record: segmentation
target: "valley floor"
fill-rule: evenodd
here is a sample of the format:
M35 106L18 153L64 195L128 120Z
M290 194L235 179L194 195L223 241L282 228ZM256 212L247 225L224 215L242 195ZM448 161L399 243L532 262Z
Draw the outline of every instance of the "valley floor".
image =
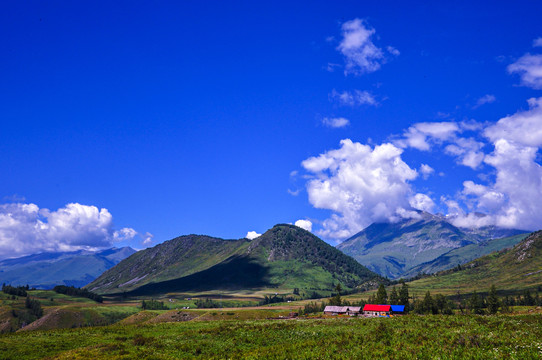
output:
M147 359L172 359L187 358L220 359L230 358L257 359L267 358L278 359L437 359L540 359L542 355L542 314L526 314L522 315L474 316L419 316L413 315L391 318L344 318L269 320L235 320L191 321L150 324L119 324L101 327L42 331L29 331L0 335L0 359Z

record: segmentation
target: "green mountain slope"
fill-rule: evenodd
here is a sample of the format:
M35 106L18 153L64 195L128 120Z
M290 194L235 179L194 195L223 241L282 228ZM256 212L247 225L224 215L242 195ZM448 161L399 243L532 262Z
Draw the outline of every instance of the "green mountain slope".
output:
M449 223L445 217L432 215L421 211L418 218L408 219L395 223L375 223L337 246L338 249L351 256L374 272L393 279L403 277L407 274L412 274L413 269L421 264L430 262L449 251L469 245L476 244L496 237L515 235L522 232L514 229L509 230L488 227L479 229L460 229Z
M210 268L215 265L225 261L235 255L243 253L250 243L248 239L234 240L227 240L201 235L185 235L162 243L152 248L139 251L104 273L87 287L92 291L103 293L118 293L131 291L144 285L188 276Z
M352 288L371 281L385 280L307 231L292 225L277 225L252 241L246 239L236 240L226 240L196 235L182 236L137 253L117 265L88 286L91 291L110 294L126 292L130 295L148 295L187 291L232 290L252 290L268 288L297 288L311 290L331 290L335 284L340 282L345 288Z
M542 230L531 234L511 249L495 252L475 260L462 266L460 270L455 269L442 272L430 277L410 282L412 289L434 290L447 293L480 291L480 289L487 289L493 284L500 290L517 290L542 286Z
M40 289L50 289L57 285L64 285L80 287L85 285L96 279L98 276L118 263L123 259L135 253L134 249L127 247L95 251L84 251L49 253L36 254L14 259L8 259L0 261L0 283L10 284L14 286L27 285Z
M429 262L421 264L413 268L404 274L403 275L404 278L412 277L420 273L430 274L450 269L458 265L462 265L476 259L489 254L493 252L498 251L512 247L528 236L530 234L522 234L518 235L490 240L476 244L470 244L450 251Z

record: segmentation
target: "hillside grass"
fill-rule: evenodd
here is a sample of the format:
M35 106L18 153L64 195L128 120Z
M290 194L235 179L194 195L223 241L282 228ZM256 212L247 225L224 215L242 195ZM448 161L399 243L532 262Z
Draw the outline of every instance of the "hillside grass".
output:
M539 359L542 355L542 317L538 315L504 316L410 316L394 318L343 318L292 320L226 320L127 325L46 331L14 333L0 336L0 353L3 359L40 359L44 358L67 359L151 359L201 358L206 359L259 359L263 358L284 359L415 359Z

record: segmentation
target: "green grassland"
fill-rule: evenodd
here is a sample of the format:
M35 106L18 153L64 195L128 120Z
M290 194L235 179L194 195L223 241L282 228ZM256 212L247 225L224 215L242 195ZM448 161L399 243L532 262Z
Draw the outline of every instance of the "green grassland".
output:
M304 359L436 359L539 359L542 355L542 319L541 315L499 316L409 316L393 318L340 318L284 320L245 320L183 321L165 323L123 324L101 327L12 333L0 336L0 354L3 359L134 359L176 359L181 358L230 359L285 359L289 358Z

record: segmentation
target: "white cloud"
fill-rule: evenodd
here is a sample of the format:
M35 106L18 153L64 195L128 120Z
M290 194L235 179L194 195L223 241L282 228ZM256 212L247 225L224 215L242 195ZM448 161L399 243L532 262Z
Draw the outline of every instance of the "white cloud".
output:
M409 203L412 208L428 212L432 212L435 207L435 203L434 202L430 197L425 194L419 193L418 193L413 196L409 198Z
M351 122L347 119L342 117L334 118L328 118L326 117L322 119L322 122L325 126L333 128L341 128L349 125L350 123Z
M402 137L395 141L396 145L403 148L414 148L423 151L428 151L432 149L435 144L441 145L447 144L444 149L446 154L455 156L459 164L470 167L474 169L478 168L483 161L485 154L480 150L484 147L484 143L479 142L472 138L460 137L457 134L466 131L472 131L480 129L480 124L475 122L463 122L459 124L455 122L425 122L414 124L405 131Z
M377 106L378 102L375 98L370 92L357 90L339 92L333 89L329 96L330 99L338 102L342 105L354 106L363 105L368 105Z
M402 150L391 144L384 144L374 147L353 142L349 139L341 140L341 148L302 161L302 167L315 175L307 184L307 190L309 197L309 201L314 207L331 210L335 213L323 222L323 228L317 233L327 238L342 239L359 231L374 221L395 221L401 219L403 210L411 210L407 199L412 192L409 182L417 177L417 172L409 167L401 158Z
M254 231L248 231L245 237L246 238L250 240L252 240L262 235L263 234L260 234Z
M137 234L137 233L138 232L131 228L122 228L122 229L118 231L114 231L113 236L114 240L117 241L124 241L133 239Z
M154 235L148 232L144 233L146 234L141 235L142 239L142 244L145 245L149 245L153 240Z
M427 122L422 123L417 123L407 129L403 135L402 139L396 141L397 145L403 148L411 147L423 151L430 151L432 142L441 142L454 137L456 133L460 130L456 122L435 122L431 123Z
M73 203L68 204L64 207L54 211L46 209L40 209L36 204L11 203L0 205L0 257L15 257L39 252L58 251L73 251L83 249L93 249L110 246L116 241L130 240L138 233L134 230L126 227L116 232L113 228L112 216L107 209Z
M309 220L299 219L301 220L297 220L294 225L310 232L312 231L312 222Z
M466 214L460 214L454 221L455 225L468 226L496 225L503 227L511 227L530 230L539 229L542 223L542 167L536 162L539 149L542 145L542 98L529 100L530 109L501 119L496 123L486 128L484 134L493 144L494 148L493 153L484 157L484 162L495 169L495 181L486 185L478 184L471 181L464 181L462 194L473 210L489 214L483 217Z
M475 107L479 107L485 104L489 104L494 102L496 101L496 97L495 96L490 94L487 94L478 99Z
M460 137L452 139L452 144L447 145L444 150L447 154L456 156L460 164L467 166L473 169L477 169L484 160L485 154L480 150L483 148L484 144L475 140L472 138L458 138Z
M400 51L395 48L391 46L387 46L386 48L389 53L396 56L400 55Z
M542 146L542 97L538 98L532 98L527 101L530 107L529 111L521 111L511 116L501 119L494 125L487 128L484 133L491 141L495 142L499 139L505 139L522 145L538 147Z
M540 37L534 40L533 41L533 47L542 47L542 37Z
M342 24L342 39L337 49L344 55L346 64L345 69L345 74L352 74L359 75L376 71L380 68L385 59L382 50L372 43L371 37L375 34L375 30L366 26L362 20L357 18Z
M428 165L426 164L422 164L420 167L420 172L423 176L424 179L427 179L433 172L434 174L434 169Z
M526 54L519 59L514 63L509 65L507 69L509 73L518 73L520 76L522 85L536 89L542 89L542 55L536 55Z

